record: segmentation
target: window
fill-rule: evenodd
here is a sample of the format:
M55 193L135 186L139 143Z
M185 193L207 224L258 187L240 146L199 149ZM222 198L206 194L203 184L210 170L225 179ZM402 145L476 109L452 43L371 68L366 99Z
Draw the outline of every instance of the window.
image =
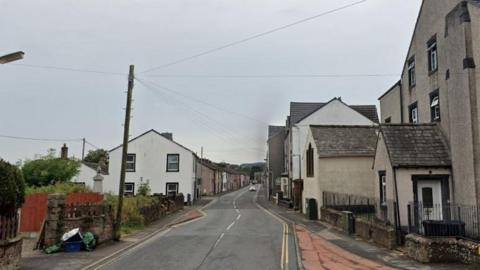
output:
M428 69L430 74L436 72L438 69L438 57L437 44L436 37L433 37L427 44L428 65Z
M136 168L136 154L127 154L126 165L126 171L129 172L135 172Z
M131 182L126 182L124 186L124 195L129 195L133 196L134 194L135 187L135 183Z
M386 123L391 123L391 117L387 117L384 121Z
M179 154L167 154L167 172L179 172Z
M410 123L418 123L418 107L416 102L409 106L409 119Z
M415 58L413 55L408 61L408 77L409 87L413 87L416 85L415 68Z
M423 208L432 208L433 206L433 189L430 187L424 187L426 188L422 188L422 198Z
M307 162L306 160L307 164L306 165L307 177L313 177L314 175L314 154L313 149L311 144L309 144L309 147L306 154Z
M380 197L380 202L382 206L386 206L387 202L387 196L386 191L387 193L386 184L386 172L384 171L380 171L379 174L379 179Z
M430 94L430 103L431 117L431 122L440 121L440 105L439 94L438 90Z
M176 196L178 193L178 183L166 183L166 195L169 197L176 197Z

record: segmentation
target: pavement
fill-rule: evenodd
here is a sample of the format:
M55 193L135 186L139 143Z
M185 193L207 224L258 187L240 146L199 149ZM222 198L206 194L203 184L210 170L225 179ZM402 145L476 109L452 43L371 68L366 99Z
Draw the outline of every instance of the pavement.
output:
M301 264L305 270L330 269L330 270L339 269L392 269L421 270L458 270L456 269L469 270L478 269L478 267L472 265L454 264L421 264L409 258L405 253L400 250L390 250L366 241L354 236L349 236L327 224L317 221L307 220L304 215L292 210L277 206L266 199L264 190L258 194L258 203L263 207L288 222L295 227L297 237Z

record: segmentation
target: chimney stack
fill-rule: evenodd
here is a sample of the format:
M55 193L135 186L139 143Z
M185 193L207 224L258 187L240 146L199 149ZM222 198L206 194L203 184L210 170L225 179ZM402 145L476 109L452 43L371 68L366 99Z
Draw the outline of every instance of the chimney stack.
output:
M66 144L64 144L61 149L61 159L68 159L68 146L67 148Z
M162 135L162 136L172 141L173 141L173 134L170 132L165 132L160 134Z

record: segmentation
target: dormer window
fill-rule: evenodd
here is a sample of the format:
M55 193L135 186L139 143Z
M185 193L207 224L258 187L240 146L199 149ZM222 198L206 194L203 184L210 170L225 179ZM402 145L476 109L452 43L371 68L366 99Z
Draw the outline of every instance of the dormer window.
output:
M429 74L431 74L437 71L438 69L438 54L436 37L433 37L427 44L428 65Z
M415 86L416 85L415 68L415 56L412 56L408 61L408 77L409 87L411 88Z

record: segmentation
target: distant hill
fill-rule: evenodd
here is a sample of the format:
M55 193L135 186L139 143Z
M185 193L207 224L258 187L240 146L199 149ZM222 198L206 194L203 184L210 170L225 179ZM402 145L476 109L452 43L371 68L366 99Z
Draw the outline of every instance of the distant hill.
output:
M254 167L258 167L262 169L263 171L263 169L266 165L266 163L264 162L255 162L253 163L248 163L240 164L239 166L242 168L246 168L250 169Z

